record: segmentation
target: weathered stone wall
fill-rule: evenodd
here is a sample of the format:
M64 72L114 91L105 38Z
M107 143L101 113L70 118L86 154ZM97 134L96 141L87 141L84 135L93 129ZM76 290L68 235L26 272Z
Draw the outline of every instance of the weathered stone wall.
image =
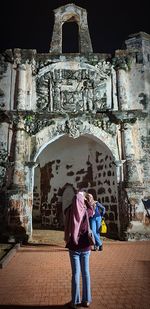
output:
M62 210L64 201L64 192L69 184L73 192L82 184L86 190L90 190L106 207L106 219L110 236L131 239L150 238L149 214L143 203L143 199L146 200L150 199L150 172L148 165L150 159L149 152L150 132L149 128L150 114L150 35L141 32L132 36L125 42L127 47L125 50L117 50L114 57L108 54L93 54L88 28L86 11L74 5L70 4L55 11L55 19L54 34L49 54L37 54L36 50L23 50L19 49L7 50L0 58L0 184L1 196L4 196L0 203L0 218L9 233L15 233L18 225L31 237L33 218L38 218L42 224L52 227L63 228ZM77 22L80 38L79 53L73 54L62 54L62 28L63 22Z

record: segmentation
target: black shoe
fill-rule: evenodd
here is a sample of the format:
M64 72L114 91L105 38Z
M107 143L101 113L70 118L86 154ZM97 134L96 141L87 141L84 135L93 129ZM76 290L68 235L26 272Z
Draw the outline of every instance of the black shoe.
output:
M73 309L77 309L77 305L72 303L73 302L70 302L66 304L67 308Z
M90 303L88 302L83 302L82 305L84 307L89 307L90 305Z
M98 251L102 251L103 250L103 246L102 245L100 246L99 247Z

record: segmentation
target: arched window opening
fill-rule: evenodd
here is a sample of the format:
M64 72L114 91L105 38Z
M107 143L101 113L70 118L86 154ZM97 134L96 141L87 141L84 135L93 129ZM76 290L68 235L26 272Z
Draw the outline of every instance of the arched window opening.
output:
M63 24L62 31L62 53L79 53L79 39L78 26L76 22L67 22Z

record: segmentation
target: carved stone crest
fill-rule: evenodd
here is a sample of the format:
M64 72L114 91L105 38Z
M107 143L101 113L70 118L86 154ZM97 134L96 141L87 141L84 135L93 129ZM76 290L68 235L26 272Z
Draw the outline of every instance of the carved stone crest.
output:
M54 112L57 111L65 112L88 111L93 111L99 109L105 109L107 105L107 82L110 77L111 68L111 64L104 61L94 66L87 64L78 67L77 63L73 66L71 62L70 66L64 63L59 64L52 67L49 66L49 71L43 70L43 75L39 74L37 77L37 106L39 110L46 110ZM72 69L70 68L72 65Z

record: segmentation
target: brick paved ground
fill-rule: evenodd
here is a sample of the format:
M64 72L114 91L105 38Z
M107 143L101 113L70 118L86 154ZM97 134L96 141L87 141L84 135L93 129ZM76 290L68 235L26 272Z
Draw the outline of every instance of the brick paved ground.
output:
M70 281L71 275L70 264L67 250L63 246L39 245L35 245L22 246L5 268L0 270L0 308L29 308L47 309L54 308L66 308L65 304L70 300ZM101 252L91 252L90 265L91 273L92 295L93 300L91 305L91 309L150 309L150 242L120 242L116 242L104 242L104 250Z

